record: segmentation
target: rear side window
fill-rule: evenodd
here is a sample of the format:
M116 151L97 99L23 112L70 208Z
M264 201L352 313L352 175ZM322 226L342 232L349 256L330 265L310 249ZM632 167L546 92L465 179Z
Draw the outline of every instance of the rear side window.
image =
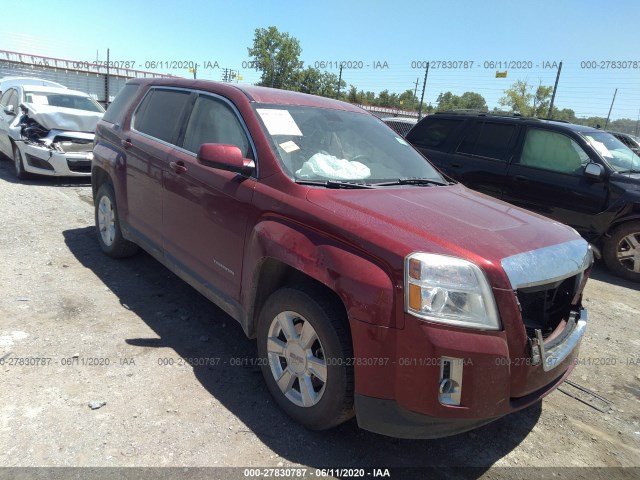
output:
M516 131L516 126L508 124L484 122L477 122L467 131L457 150L458 153L462 153L505 161L509 158L511 152L510 145Z
M182 90L162 89L152 89L145 97L138 108L134 117L134 129L140 132L172 144L176 143L180 127L180 121L189 102L191 92Z
M107 109L103 117L103 120L110 123L117 123L121 120L122 115L139 89L139 85L135 84L129 84L124 86L116 96L114 100Z
M443 149L447 139L463 121L463 119L449 119L433 117L428 117L423 121L418 123L409 133L406 138L412 143L417 146L441 150Z

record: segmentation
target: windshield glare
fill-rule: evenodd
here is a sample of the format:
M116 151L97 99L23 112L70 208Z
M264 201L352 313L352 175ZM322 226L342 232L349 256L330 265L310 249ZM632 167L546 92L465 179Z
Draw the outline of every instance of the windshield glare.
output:
M583 132L582 134L591 145L611 166L616 172L640 172L640 157L620 141L611 134L604 132Z
M25 92L25 102L40 105L47 105L51 106L96 112L104 112L104 109L99 104L89 97L85 97L78 95L74 95L45 92Z
M283 169L295 180L322 181L331 180L370 183L389 181L411 177L425 178L439 182L445 182L441 175L403 139L381 121L371 115L312 107L273 105L257 105L255 110L265 126L265 132L272 141L272 147Z

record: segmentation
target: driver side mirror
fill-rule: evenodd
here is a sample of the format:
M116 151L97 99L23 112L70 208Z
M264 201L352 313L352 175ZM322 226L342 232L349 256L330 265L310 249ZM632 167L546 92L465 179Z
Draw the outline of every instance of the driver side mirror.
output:
M604 176L604 168L602 165L592 162L591 162L586 165L584 172L585 176L590 179L596 181L602 181Z
M197 156L198 162L205 166L209 167L238 173L247 176L251 175L255 170L255 163L251 160L244 158L240 148L234 145L205 143L200 146Z
M10 105L4 108L4 113L10 115L15 116L16 114L14 110L14 106L12 105Z

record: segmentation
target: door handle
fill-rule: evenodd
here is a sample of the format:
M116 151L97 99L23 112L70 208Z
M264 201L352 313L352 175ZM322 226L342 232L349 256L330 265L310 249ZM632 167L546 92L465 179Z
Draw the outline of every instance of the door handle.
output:
M520 175L515 175L514 178L515 181L520 182L526 182L528 181L528 177Z
M133 145L130 139L125 139L127 140L121 140L121 145L126 149L127 149L133 146Z
M453 163L452 162L451 167L456 168L460 168L461 166L461 164L457 163Z
M180 161L176 162L170 162L169 165L171 170L178 174L181 174L186 172L187 170L186 165L185 167L184 162Z

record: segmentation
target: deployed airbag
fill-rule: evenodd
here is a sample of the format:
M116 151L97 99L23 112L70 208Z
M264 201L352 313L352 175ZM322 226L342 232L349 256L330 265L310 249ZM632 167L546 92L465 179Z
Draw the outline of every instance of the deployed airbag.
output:
M365 165L356 161L351 161L344 159L338 159L337 157L321 152L314 155L307 161L302 166L295 174L300 178L312 179L323 178L338 180L356 180L368 178L371 174L370 169Z

